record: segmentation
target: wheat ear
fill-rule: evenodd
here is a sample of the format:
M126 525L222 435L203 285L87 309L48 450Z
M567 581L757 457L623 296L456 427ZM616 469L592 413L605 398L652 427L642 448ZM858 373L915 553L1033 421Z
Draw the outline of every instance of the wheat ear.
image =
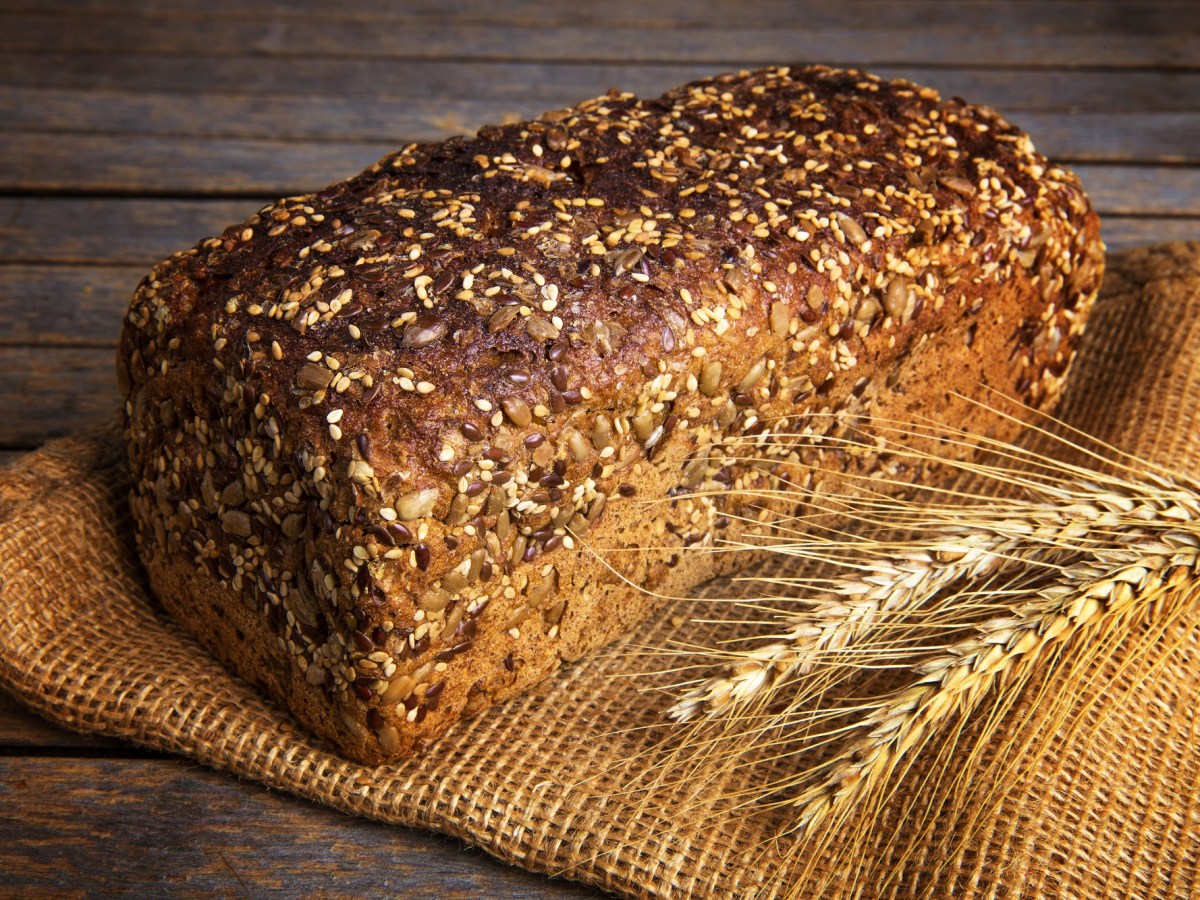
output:
M906 551L898 561L879 561L871 574L844 582L833 592L811 603L802 616L793 616L783 639L740 653L726 674L707 679L684 694L667 712L667 717L682 723L700 717L730 713L779 689L788 679L811 672L824 653L834 653L850 645L884 615L916 607L954 581L984 575L1000 567L1016 548L1014 543L994 535L975 534L930 548Z
M687 722L702 716L734 715L751 703L760 702L860 640L885 617L918 610L949 585L999 573L1013 565L1049 564L1059 555L1109 543L1117 533L1124 539L1138 536L1148 527L1173 526L1200 518L1200 509L1193 494L1168 484L1144 486L1123 479L1107 478L1104 483L1088 482L1036 486L1041 497L1021 504L1022 515L1013 516L1010 504L1001 508L1004 518L989 522L987 509L926 507L923 515L944 535L907 547L862 545L869 550L872 574L844 579L833 591L810 602L805 609L784 618L786 630L781 639L737 654L725 673L704 680L687 691L666 713L677 722ZM970 530L954 523L963 517L972 522ZM787 544L773 549L788 554ZM881 549L895 555L882 558Z
M977 634L916 667L917 679L906 687L879 700L854 729L864 733L831 762L820 779L792 801L797 811L792 827L805 832L834 813L850 809L854 800L886 780L907 753L924 742L930 732L952 716L966 714L977 706L999 679L1019 676L1018 669L1034 665L1050 646L1075 637L1086 640L1088 634L1113 621L1125 620L1168 589L1195 577L1200 568L1200 544L1194 534L1174 530L1160 537L1134 543L1126 549L1097 552L1092 560L1065 567L1060 578L1038 591L1034 599L1017 607L1011 615L992 619L980 626Z

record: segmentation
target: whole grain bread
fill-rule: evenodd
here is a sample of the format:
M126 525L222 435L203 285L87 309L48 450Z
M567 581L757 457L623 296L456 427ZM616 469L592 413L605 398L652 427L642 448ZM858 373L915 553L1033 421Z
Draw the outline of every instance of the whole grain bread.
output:
M454 722L532 685L561 665L633 628L654 609L653 593L677 593L727 568L731 555L706 551L779 508L773 488L851 475L890 484L916 478L869 437L873 421L934 417L979 434L1011 435L1014 423L960 398L990 389L1040 409L1058 394L1102 272L1098 222L1074 176L1037 155L1027 137L994 113L907 83L818 67L776 68L697 81L650 101L617 92L529 122L482 129L476 137L405 147L355 177L314 194L288 198L157 266L136 291L119 353L139 545L154 590L167 609L214 652L348 756L373 763L419 751ZM813 448L827 434L840 439L837 450Z

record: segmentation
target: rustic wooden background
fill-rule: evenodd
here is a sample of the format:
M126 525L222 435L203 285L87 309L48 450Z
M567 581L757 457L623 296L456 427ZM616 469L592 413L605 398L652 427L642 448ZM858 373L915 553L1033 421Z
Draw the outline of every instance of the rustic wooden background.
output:
M1076 169L1101 213L1110 249L1170 239L1200 239L1200 2L853 0L604 0L416 0L412 2L300 0L207 0L200 11L162 0L0 0L0 462L49 438L105 419L117 405L112 360L122 312L141 274L156 260L246 216L277 195L305 191L354 173L400 143L470 131L482 124L562 106L617 86L649 95L701 74L776 62L818 62L860 66L998 107L1030 132L1041 150ZM506 868L445 838L351 819L163 755L61 731L20 710L0 694L0 894L411 896L527 898L597 896L587 889Z

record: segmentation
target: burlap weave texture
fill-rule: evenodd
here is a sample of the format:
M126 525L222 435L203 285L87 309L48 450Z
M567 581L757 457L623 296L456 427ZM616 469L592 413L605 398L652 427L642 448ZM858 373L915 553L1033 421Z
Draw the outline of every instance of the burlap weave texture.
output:
M453 833L523 868L567 875L628 896L770 896L779 892L778 872L763 864L758 852L786 820L786 812L753 813L689 806L665 793L647 806L622 790L640 777L654 733L632 729L660 720L665 699L646 681L618 677L632 665L618 647L566 669L535 690L456 727L419 760L372 770L346 761L309 739L288 717L228 673L157 609L145 586L132 545L123 450L113 428L51 443L0 473L0 685L52 720L71 728L108 734L172 752L351 813ZM899 784L893 803L862 840L872 849L823 896L1103 896L1186 897L1200 891L1200 615L1200 609L1127 668L1118 656L1080 697L1080 720L1028 753L984 820L964 810L935 823L953 851L944 856L907 844L901 819L906 809L934 802L920 759ZM1200 476L1200 243L1140 249L1111 259L1109 276L1059 416L1071 425L1157 463ZM666 607L638 642L702 637L689 619L704 607L682 601ZM997 742L1037 725L1037 711L1027 706L1014 711L998 728ZM736 772L724 787L737 788L754 773Z

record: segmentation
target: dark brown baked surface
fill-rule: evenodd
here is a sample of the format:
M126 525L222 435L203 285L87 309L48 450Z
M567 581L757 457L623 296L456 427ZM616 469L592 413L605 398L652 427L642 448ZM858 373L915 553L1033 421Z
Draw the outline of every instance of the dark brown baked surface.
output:
M1057 396L1103 270L1097 221L1074 176L1036 154L1027 137L993 113L903 82L823 68L773 69L697 81L651 101L616 93L525 123L482 129L476 138L405 147L357 176L313 194L285 199L153 269L133 298L119 354L141 552L156 594L207 646L348 755L375 762L417 751L455 721L535 683L557 667L632 628L653 609L652 591L676 593L721 570L725 556L695 551L743 528L746 492L814 478L802 434L844 434L875 419L932 416L979 433L1010 434L1013 425L954 395L989 388L1041 408ZM819 456L823 466L883 479L915 478L868 441Z

